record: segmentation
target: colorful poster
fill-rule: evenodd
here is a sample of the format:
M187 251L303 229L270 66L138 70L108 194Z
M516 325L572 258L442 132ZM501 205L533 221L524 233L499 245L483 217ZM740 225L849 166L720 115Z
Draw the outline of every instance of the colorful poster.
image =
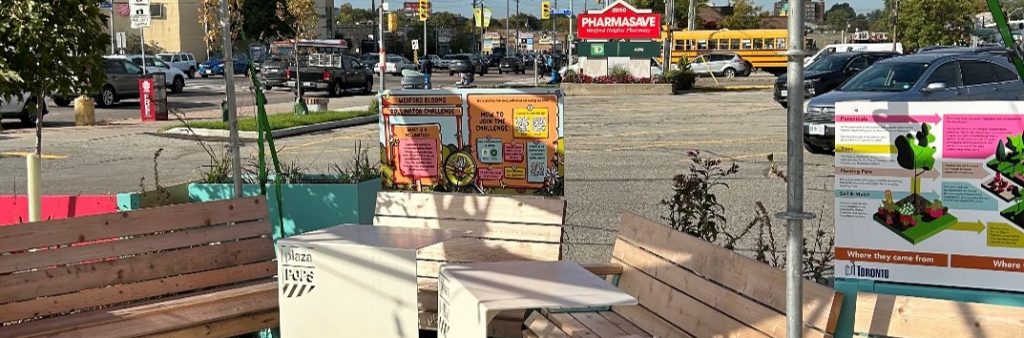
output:
M468 89L470 90L394 91L383 97L380 122L382 154L381 172L384 189L399 190L509 194L531 194L561 196L564 192L564 154L561 94L558 90L544 89L514 90L492 89Z
M1015 102L850 102L837 105L835 128L836 151L835 170L836 277L971 288L1024 291L1024 220L1024 134L1024 113Z

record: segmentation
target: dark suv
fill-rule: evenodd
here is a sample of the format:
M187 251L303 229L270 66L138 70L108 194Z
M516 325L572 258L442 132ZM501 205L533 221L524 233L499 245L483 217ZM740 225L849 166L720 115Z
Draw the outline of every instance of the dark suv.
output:
M454 55L449 64L449 76L459 73L476 73L482 76L488 72L488 66L478 55L464 54Z
M854 75L879 61L901 55L894 52L845 52L831 54L820 58L805 68L805 97L814 97L832 91ZM784 107L788 106L788 100L787 75L783 74L777 78L774 88L774 99Z

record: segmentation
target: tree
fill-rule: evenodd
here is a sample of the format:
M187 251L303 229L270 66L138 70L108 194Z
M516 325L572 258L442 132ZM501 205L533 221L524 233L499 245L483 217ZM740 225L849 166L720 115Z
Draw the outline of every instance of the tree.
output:
M65 94L92 93L99 91L105 77L102 55L108 51L110 36L105 32L106 16L100 13L95 0L67 0L57 1L35 0L23 0L16 5L0 6L0 17L4 17L4 24L0 26L0 80L0 97L8 99L28 93L38 98L43 98L53 93ZM39 99L35 108L36 136L36 154L41 154L43 115L43 101Z
M356 8L350 3L345 3L340 6L337 17L337 23L340 25L355 25L376 20L376 13L370 10L361 8Z
M970 38L969 33L973 26L973 14L986 10L983 0L899 0L899 12L898 39L903 45L905 50L912 51L926 46L939 45L967 44ZM871 25L871 29L877 31L892 32L894 0L886 0L884 10L880 19Z
M825 23L834 29L839 30L847 28L847 24L852 25L854 20L857 20L857 12L851 7L849 3L837 3L825 12Z
M935 161L934 155L937 151L936 147L931 144L935 142L936 137L930 133L931 127L928 123L922 123L921 130L913 134L900 135L895 140L894 144L897 150L897 162L902 168L914 171L914 175L911 181L911 191L912 203L915 209L915 213L919 212L921 204L925 204L923 198L920 196L921 192L920 176L934 167Z
M208 52L220 51L222 47L220 42L221 38L222 27L220 23L220 0L201 0L199 8L199 24L204 26L205 33L203 37ZM225 0L228 1L228 9L231 25L233 27L241 27L244 19L241 10L244 0ZM240 29L231 29L231 36L232 42L238 41ZM252 0L257 2L262 0Z
M1002 161L1006 161L1006 150L1004 144L1002 140L1000 140L997 145L996 151L995 155L997 160Z
M283 10L286 7L285 0L250 0L241 4L242 29L246 39L260 41L269 41L276 40L280 38L293 35L292 21L289 15L277 16L279 15L269 15L266 13L277 13L279 8Z
M316 27L318 22L318 17L315 8L314 0L287 0L287 11L294 19L294 33L296 38L301 39L312 39L317 37Z
M753 5L750 0L737 0L733 2L733 14L727 17L723 21L722 26L729 29L753 29L761 27L761 20L765 15L760 8Z
M537 17L531 14L524 13L520 13L515 15L511 16L510 21L510 27L528 31L533 31L541 29L541 20Z
M676 27L686 27L688 20L688 14L689 0L675 0L675 10L674 15ZM639 9L650 9L655 13L665 13L665 0L627 0L630 4ZM696 4L697 8L708 6L708 0L696 0ZM700 25L701 21L698 19L696 24Z

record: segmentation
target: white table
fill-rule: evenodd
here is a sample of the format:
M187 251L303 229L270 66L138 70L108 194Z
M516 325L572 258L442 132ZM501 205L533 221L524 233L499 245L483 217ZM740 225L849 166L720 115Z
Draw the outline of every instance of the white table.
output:
M284 337L359 337L418 338L418 317L416 255L417 249L464 235L463 231L357 225L341 225L282 239L277 242L279 283L280 329Z
M450 264L441 267L439 279L439 314L438 335L443 338L475 338L486 337L487 324L498 312L504 310L545 308L556 309L638 304L637 300L575 263L568 261L542 262L533 261Z

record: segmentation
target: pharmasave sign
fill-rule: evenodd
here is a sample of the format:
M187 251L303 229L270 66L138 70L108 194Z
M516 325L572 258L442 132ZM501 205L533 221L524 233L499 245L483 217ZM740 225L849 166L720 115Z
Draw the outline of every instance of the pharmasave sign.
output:
M661 15L652 13L648 10L639 10L620 0L601 10L579 15L577 24L578 30L578 38L585 40L618 39L656 39L660 38Z

